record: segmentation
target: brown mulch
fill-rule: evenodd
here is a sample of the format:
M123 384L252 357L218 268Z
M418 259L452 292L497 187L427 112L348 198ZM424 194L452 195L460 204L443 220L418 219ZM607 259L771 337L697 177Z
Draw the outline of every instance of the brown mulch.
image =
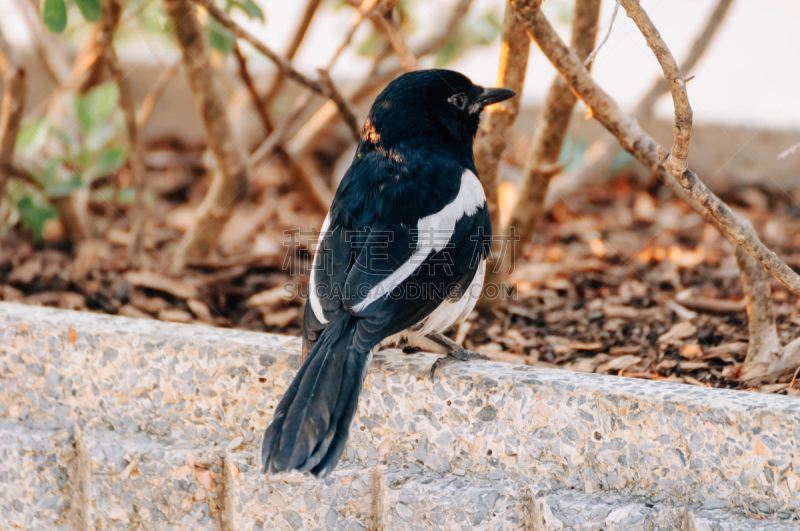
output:
M497 360L707 386L742 388L736 377L747 349L747 322L736 265L727 242L655 182L645 186L622 175L611 184L587 189L556 205L524 249L508 282L514 287L506 301L479 312L452 332L456 340ZM247 198L226 228L217 254L178 273L168 263L189 220L207 185L198 150L173 151L167 146L152 146L148 153L148 174L155 199L147 228L143 270L131 270L126 254L131 238L122 205L89 204L102 236L74 246L60 239L63 231L56 220L45 228L45 243L34 243L29 233L16 229L0 237L0 300L130 316L299 335L310 254L307 245L316 237L305 229L321 225L323 215L308 211L304 197L281 182L278 171L268 168L256 175ZM800 197L751 187L724 194L723 199L751 220L767 245L794 267L800 267ZM800 335L800 302L776 281L771 294L783 344ZM786 382L760 387L762 391L800 395L800 383L788 378Z

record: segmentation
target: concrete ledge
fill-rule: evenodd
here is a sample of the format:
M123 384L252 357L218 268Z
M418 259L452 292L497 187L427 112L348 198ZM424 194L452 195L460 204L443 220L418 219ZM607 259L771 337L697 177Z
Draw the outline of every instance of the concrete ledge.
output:
M800 521L800 401L789 397L703 388L487 362L447 367L434 384L425 376L435 356L387 351L376 354L341 468L323 482L297 474L266 478L258 472L257 457L261 434L300 363L300 342L296 338L79 313L2 303L0 313L0 414L19 429L71 433L78 448L85 448L88 463L76 472L86 505L112 492L119 505L61 508L79 514L87 529L94 519L138 515L141 528L181 527L189 521L222 529L476 529L555 529L535 523L534 508L548 506L568 516L570 503L579 508L583 495L604 495L698 515L698 529L732 519L791 527ZM171 479L164 492L172 492L176 475L186 471L188 452L193 454L186 494L144 496L131 472ZM104 444L126 448L119 459L108 460L91 450ZM456 501L469 520L457 524ZM213 481L211 490L202 486L206 470ZM392 489L400 479L414 488ZM576 500L546 498L557 494Z

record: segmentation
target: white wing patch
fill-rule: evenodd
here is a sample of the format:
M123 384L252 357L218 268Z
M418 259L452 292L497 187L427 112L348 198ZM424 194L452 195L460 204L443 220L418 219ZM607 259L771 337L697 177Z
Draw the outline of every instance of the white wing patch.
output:
M459 192L454 200L438 212L420 219L417 224L418 239L417 248L410 258L390 275L378 284L372 287L364 300L353 307L354 311L358 312L363 310L373 302L387 295L417 270L431 253L439 251L446 246L452 237L456 224L462 217L474 215L486 202L483 188L477 176L468 169L462 174Z
M317 241L317 247L314 258L312 262L312 267L309 280L309 300L313 313L321 324L327 324L329 321L325 318L324 313L316 288L316 270L319 266L318 262L323 241L330 224L330 212L326 217L322 226L319 237Z
M422 328L416 333L421 336L436 332L443 332L452 326L465 320L473 310L481 295L484 282L486 263L485 258L480 263L473 279L460 298L454 301L448 300L443 301L424 321Z

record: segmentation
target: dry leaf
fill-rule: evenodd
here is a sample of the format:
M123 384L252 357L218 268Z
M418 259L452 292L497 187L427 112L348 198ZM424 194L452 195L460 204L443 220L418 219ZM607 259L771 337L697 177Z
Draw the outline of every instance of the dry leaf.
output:
M683 344L680 349L680 356L689 359L695 359L699 358L703 356L703 347L696 342L692 342Z
M176 309L165 309L158 313L158 317L160 320L173 322L184 323L189 323L192 319L192 315L184 310Z
M265 325L280 328L284 328L288 325L300 315L300 308L290 308L282 311L272 311L262 312L262 318Z
M14 283L29 284L42 272L43 266L41 258L36 256L15 267L8 276L8 281Z
M213 320L209 307L203 302L199 300L195 299L190 299L186 301L189 308L196 317L201 320L208 322L212 322Z
M166 292L180 299L190 299L198 297L198 292L194 286L185 281L174 279L158 273L150 271L128 271L123 277L134 286Z
M697 332L697 327L689 321L683 321L676 324L667 332L658 337L658 343L663 343L674 344L693 335Z
M270 289L265 290L253 295L247 300L247 304L249 307L258 306L272 306L282 301L289 300L284 298L285 291L285 287L281 285Z
M632 355L625 355L619 357L613 358L607 362L597 367L595 372L600 373L605 373L611 370L624 370L628 367L635 365L643 360L638 356Z

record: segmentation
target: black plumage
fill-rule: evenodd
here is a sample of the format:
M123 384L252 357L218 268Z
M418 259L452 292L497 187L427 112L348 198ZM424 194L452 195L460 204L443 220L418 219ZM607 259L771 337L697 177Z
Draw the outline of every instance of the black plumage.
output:
M375 101L364 126L354 160L341 181L321 234L312 272L304 318L304 351L308 356L277 408L262 443L262 463L266 473L296 469L324 477L333 469L342 455L373 349L395 337L434 336L466 360L468 352L437 335L470 313L480 292L491 235L489 214L473 160L472 144L478 128L481 111L486 105L509 98L515 93L506 89L484 89L455 71L429 70L404 74L388 85Z

